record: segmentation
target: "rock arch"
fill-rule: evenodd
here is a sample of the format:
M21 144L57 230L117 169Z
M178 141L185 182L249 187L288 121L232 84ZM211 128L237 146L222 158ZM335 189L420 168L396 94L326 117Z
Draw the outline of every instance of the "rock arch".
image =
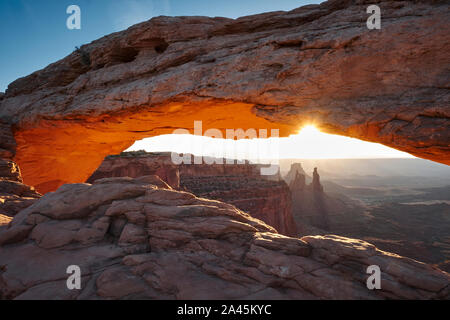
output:
M12 128L16 144L15 159L21 168L25 183L36 186L40 192L52 191L65 182L84 182L106 155L122 151L138 139L172 132L179 128L193 128L193 120L203 120L203 129L214 128L278 128L282 137L295 133L302 124L312 122L324 131L381 143L423 158L450 165L450 93L449 89L450 69L450 12L445 1L378 1L382 11L382 30L368 30L366 26L366 8L371 1L349 1L333 1L302 7L289 12L273 12L236 19L197 17L159 17L105 37L83 46L65 58L11 84L5 94L0 96L0 119Z

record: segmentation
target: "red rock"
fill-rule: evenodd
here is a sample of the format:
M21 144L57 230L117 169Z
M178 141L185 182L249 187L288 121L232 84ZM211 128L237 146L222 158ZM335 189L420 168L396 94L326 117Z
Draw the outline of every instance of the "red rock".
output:
M15 162L5 159L0 159L0 214L11 216L13 216L36 201L41 195L35 191L35 189L22 183L22 179L19 168Z
M0 119L0 159L7 159L11 160L14 156L15 155L16 143L11 129L11 125ZM4 95L5 94L0 94L0 102Z
M261 175L260 166L248 163L240 164L217 164L211 164L204 162L200 164L185 164L175 165L171 159L170 153L159 153L131 152L107 157L87 181L92 183L100 178L125 176L138 177L150 174L156 174L168 183L172 188L181 189L191 192L200 197L218 200L229 203L263 221L273 227L282 234L290 236L297 236L297 228L292 215L291 202L291 193L286 183L277 176L269 178Z
M178 189L180 185L179 169L173 163L168 155L163 153L152 153L152 158L145 155L139 156L136 154L131 153L127 154L125 153L119 156L110 156L106 157L99 167L87 180L88 184L102 178L115 177L130 177L135 178L150 175L156 175L173 188Z
M0 159L0 177L4 180L8 180L13 181L22 182L22 180L20 170L16 163L12 161L5 159Z

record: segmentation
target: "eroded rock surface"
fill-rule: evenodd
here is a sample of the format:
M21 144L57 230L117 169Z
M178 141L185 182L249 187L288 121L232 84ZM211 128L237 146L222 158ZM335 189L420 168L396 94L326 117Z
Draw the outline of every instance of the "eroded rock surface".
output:
M11 160L14 157L16 148L16 144L11 128L12 130L11 125L6 122L2 121L0 117L0 159L7 159ZM0 102L1 100L2 96L0 94Z
M144 151L139 151L135 152L123 152L119 155L110 155L105 158L100 165L85 182L92 183L99 179L115 177L128 177L135 178L148 175L157 175L171 187L174 189L180 189L180 166L174 164L170 157L170 153L156 152L148 153Z
M41 195L34 188L24 184L22 179L21 172L17 163L12 160L14 156L16 148L16 143L13 134L11 126L0 120L0 227L8 223L8 218L13 216L36 201ZM2 95L0 95L0 102L2 98Z
M108 154L116 154L130 146L136 139L169 133L179 128L192 129L194 120L203 120L203 129L278 128L282 137L297 132L302 124L314 123L324 131L381 143L423 158L449 164L450 70L450 13L448 1L377 1L382 13L382 30L368 30L366 8L374 2L370 0L331 0L318 5L310 5L287 12L273 12L236 19L197 17L158 17L82 46L67 57L10 84L0 103L0 118L14 126L17 145L16 161L22 169L25 182L43 192L54 190L65 182L84 182Z
M291 236L298 236L297 227L292 214L291 197L291 193L287 184L283 181L273 181L264 179L260 176L206 176L182 179L182 186L196 195L203 198L219 200L231 204L248 213L252 216L263 221L273 227L281 234Z
M27 207L33 203L41 196L33 187L23 184L20 170L15 162L7 159L0 159L0 215L13 216L23 209Z
M449 299L450 275L423 263L384 252L363 241L334 236L309 236L301 239L282 236L269 226L228 204L199 198L189 193L174 190L154 175L136 179L126 178L109 178L98 180L93 184L80 184L64 185L55 192L47 194L34 204L17 214L6 230L0 229L0 297L20 299L120 299L140 298L161 299L377 299L387 298ZM66 286L66 270L69 265L79 265L82 272L82 290L68 290ZM375 264L381 267L381 290L368 290L366 286L366 267Z

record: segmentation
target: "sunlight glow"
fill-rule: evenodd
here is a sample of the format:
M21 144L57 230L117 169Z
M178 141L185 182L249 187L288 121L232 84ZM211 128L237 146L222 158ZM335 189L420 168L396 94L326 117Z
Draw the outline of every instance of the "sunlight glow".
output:
M302 128L297 135L292 135L282 142L284 153L282 158L320 159L372 158L415 158L411 155L385 146L377 143L373 143L343 136L328 134L320 132L314 125L309 125Z
M320 132L316 127L309 125L300 129L299 133L285 138L253 139L232 140L228 139L215 139L207 137L184 134L185 135L163 135L138 141L126 151L145 150L149 152L170 151L181 153L191 153L197 155L257 160L258 159L342 159L389 158L415 158L411 155L382 145L337 135L333 135Z

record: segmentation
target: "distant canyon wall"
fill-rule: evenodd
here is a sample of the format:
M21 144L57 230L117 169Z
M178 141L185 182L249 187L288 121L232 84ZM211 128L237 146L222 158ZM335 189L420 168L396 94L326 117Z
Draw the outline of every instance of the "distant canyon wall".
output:
M273 177L261 176L260 170L261 165L247 163L241 164L227 164L224 160L222 164L184 164L176 165L172 162L170 153L149 153L145 155L134 155L125 153L121 156L110 156L105 159L100 166L86 182L92 183L99 179L109 177L138 177L152 174L157 175L175 189L184 190L191 192L200 197L218 200L229 203L274 227L280 233L291 236L297 236L297 230L295 222L292 216L291 199L290 191L286 183L277 174Z

